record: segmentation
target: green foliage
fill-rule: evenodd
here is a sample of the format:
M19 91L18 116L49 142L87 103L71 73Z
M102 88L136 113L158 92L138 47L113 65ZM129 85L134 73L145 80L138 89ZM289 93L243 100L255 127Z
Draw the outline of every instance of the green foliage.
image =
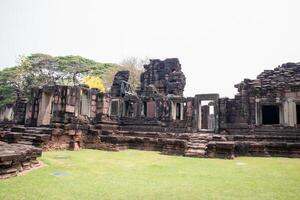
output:
M29 96L31 88L46 85L52 85L56 84L65 85L79 85L83 80L83 76L98 76L101 78L106 71L110 68L118 68L118 65L107 63L100 63L78 56L63 56L55 57L44 54L33 54L26 57L20 57L18 65L13 67L4 69L0 71L0 107L16 100L16 96Z
M20 72L19 68L15 67L13 68L7 68L0 71L0 108L8 104L13 103L16 99L19 92L18 88L20 83L19 80L21 77L18 76L19 70Z
M146 59L143 60L132 57L123 60L120 65L109 63L99 63L90 59L84 58L80 56L61 56L55 57L54 56L38 53L25 57L20 57L18 65L6 69L0 70L0 107L10 103L14 102L17 96L29 96L30 92L33 87L40 87L44 85L53 85L57 84L64 85L79 85L84 83L84 77L98 77L105 83L101 87L103 91L110 87L113 81L115 73L120 70L129 70L131 74L129 82L134 90L139 86L140 79L140 75L142 71L142 66L146 61Z
M0 108L6 105L15 101L16 100L16 96L14 90L15 89L9 86L4 86L6 85L2 86L1 84L0 89Z
M233 160L192 158L177 156L168 156L155 152L130 150L118 152L110 152L95 150L83 150L79 151L67 151L45 152L41 160L47 165L43 168L32 171L22 176L0 181L0 200L9 200L25 199L36 200L77 200L122 199L165 200L217 199L230 200L283 199L298 200L300 195L300 174L299 170L300 159L239 157ZM54 176L52 172L66 172L65 176Z

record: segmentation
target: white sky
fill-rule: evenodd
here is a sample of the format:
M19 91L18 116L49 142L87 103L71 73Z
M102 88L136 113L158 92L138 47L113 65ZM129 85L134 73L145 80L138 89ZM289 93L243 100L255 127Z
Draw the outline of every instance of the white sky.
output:
M223 96L231 97L237 92L233 85L246 78L253 78L264 69L272 69L285 62L300 62L300 1L284 0L194 0L147 0L118 0L96 1L84 0L80 1L70 0L0 0L0 67L14 66L19 55L26 55L39 52L54 55L79 55L101 62L119 62L124 58L132 56L164 59L170 57L179 57L187 81L185 96L192 96L197 93L219 93Z

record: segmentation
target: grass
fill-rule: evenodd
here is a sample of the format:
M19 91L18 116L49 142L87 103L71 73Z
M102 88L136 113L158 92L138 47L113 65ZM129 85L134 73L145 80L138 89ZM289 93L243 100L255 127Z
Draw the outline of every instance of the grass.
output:
M82 150L80 151L64 151L44 153L41 159L47 166L30 172L25 175L5 180L0 180L0 200L7 200L51 200L69 200L73 199L88 200L96 199L101 200L110 199L114 200L121 199L132 200L137 199L150 200L165 199L169 200L176 199L185 199L189 200L196 199L265 199L300 199L300 159L276 158L259 158L241 157L233 160L213 159L204 159L170 156L162 155L156 152L130 150L119 152L110 152L94 150ZM63 172L61 176L54 176L52 172Z

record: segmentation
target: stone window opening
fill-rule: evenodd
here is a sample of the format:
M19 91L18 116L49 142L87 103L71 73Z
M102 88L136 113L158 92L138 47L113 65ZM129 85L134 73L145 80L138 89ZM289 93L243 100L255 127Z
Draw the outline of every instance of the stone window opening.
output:
M118 99L114 99L111 101L110 110L110 116L118 116L119 114L119 101Z
M184 116L183 117L184 111L184 104L182 103L176 102L172 102L171 111L172 120L183 120Z
M176 120L181 120L181 104L180 103L176 103Z
M128 101L125 101L125 111L124 115L128 117L129 116L130 104Z
M130 101L125 101L124 106L124 113L123 113L125 117L134 117L134 109L135 111L134 107L134 103Z
M278 105L262 105L261 109L262 115L262 124L265 125L273 125L280 124L280 110Z
M147 116L147 102L145 101L143 101L142 110L142 116Z

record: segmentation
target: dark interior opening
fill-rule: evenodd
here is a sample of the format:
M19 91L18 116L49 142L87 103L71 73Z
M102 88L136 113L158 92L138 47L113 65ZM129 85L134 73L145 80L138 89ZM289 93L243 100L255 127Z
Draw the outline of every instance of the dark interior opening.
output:
M297 124L300 124L300 105L296 105L296 110L297 120Z
M275 124L279 124L280 120L279 113L279 106L273 105L266 105L262 106L262 124L266 125Z
M178 103L176 105L176 119L179 120L180 120L181 116L181 105L182 104Z
M119 107L118 101L112 101L111 104L111 115L113 116L117 116L118 114L118 105Z
M147 116L147 103L145 100L143 103L143 115L146 116Z
M126 101L125 104L125 114L124 112L125 116L127 116L128 118L129 115L130 103Z
M209 106L207 105L203 105L205 106L201 106L201 129L208 129L209 111Z
M53 100L51 104L51 109L50 114L53 114L54 102Z

